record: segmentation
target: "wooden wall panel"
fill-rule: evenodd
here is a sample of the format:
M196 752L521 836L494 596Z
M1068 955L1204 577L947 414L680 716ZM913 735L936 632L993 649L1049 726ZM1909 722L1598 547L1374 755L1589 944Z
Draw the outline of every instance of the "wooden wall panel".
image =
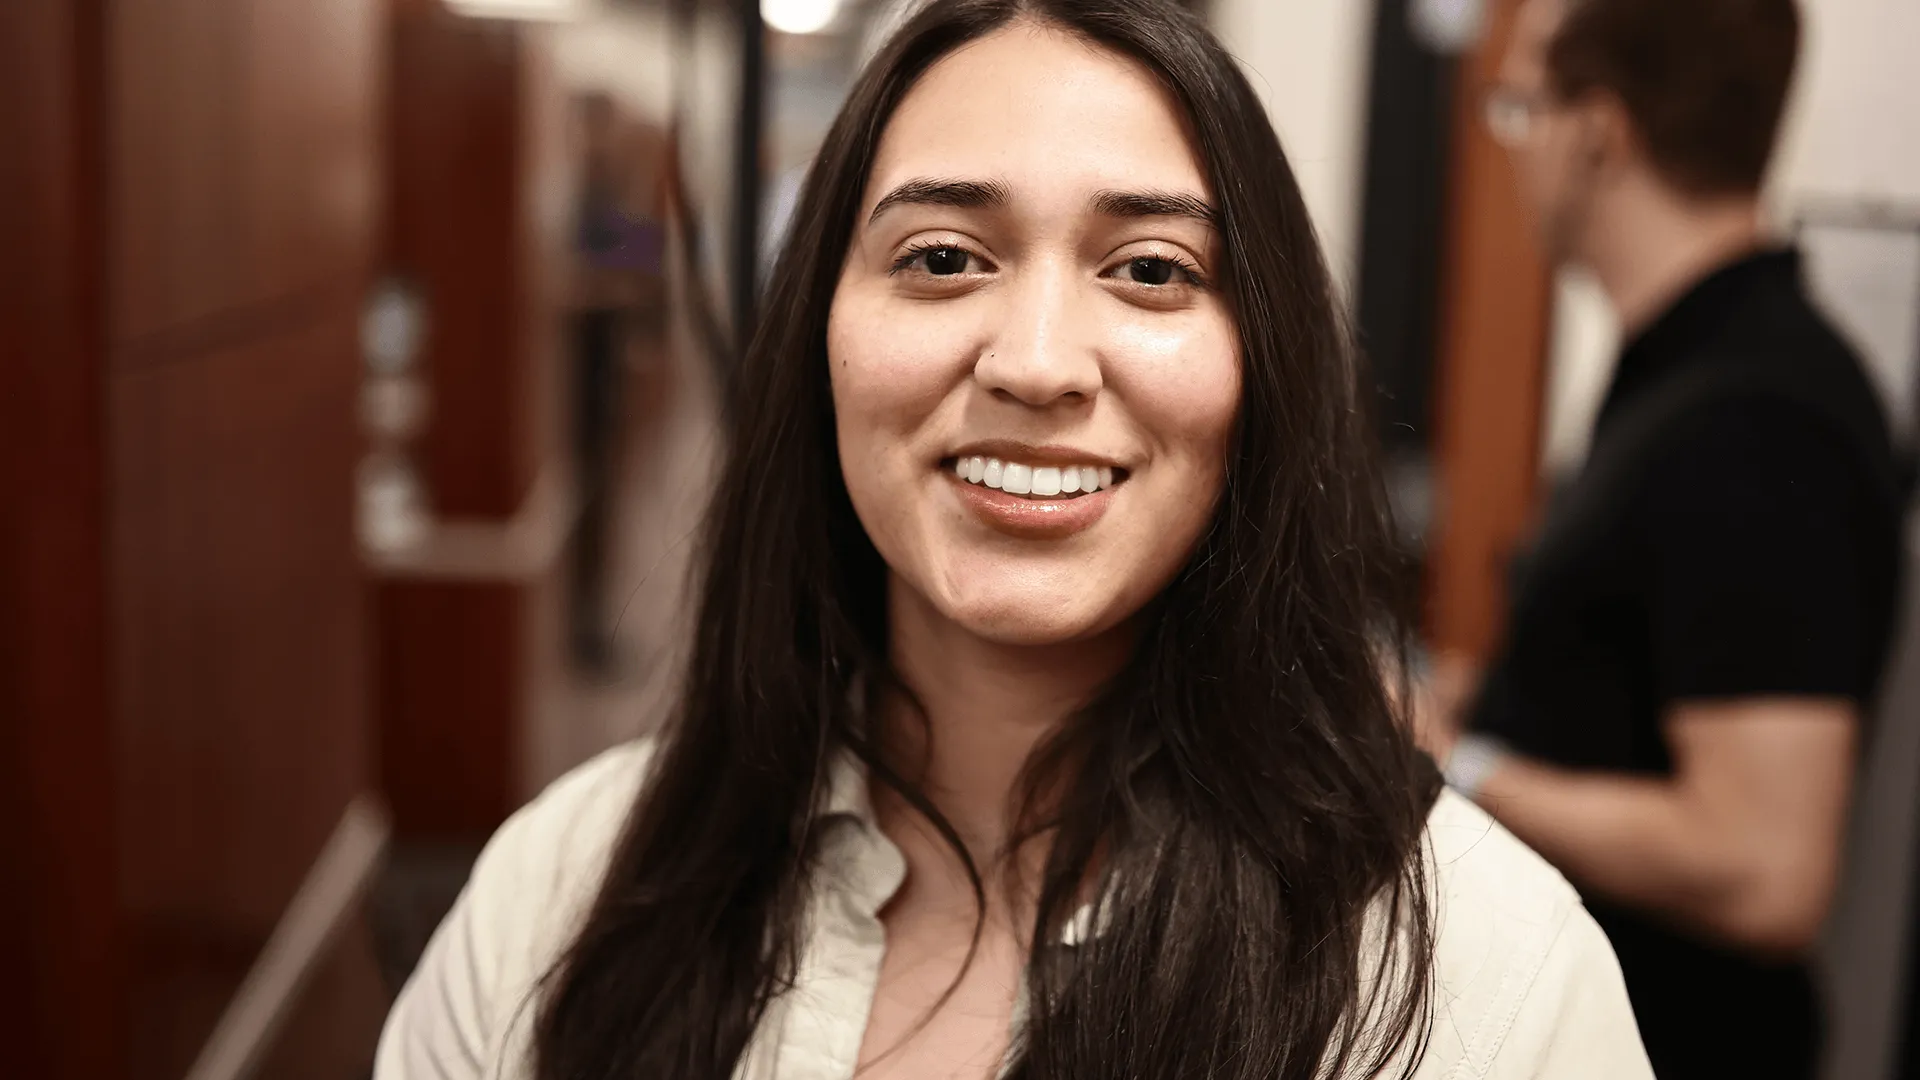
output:
M0 510L0 806L0 961L21 998L0 1004L0 1073L60 1079L178 1076L351 795L370 784L365 609L351 526L358 305L375 239L381 0L185 0L107 5L99 0L7 0L0 8Z
M344 309L319 323L202 355L122 372L110 385L115 519L112 580L122 899L133 937L135 1078L170 1080L186 1068L352 796L371 787L366 603L352 532L355 398L354 318Z
M365 608L352 529L355 433L354 321L345 311L313 327L159 367L122 373L112 384L116 694L126 814L124 884L129 904L144 919L209 918L263 931L272 925L350 797L367 783Z
M376 602L380 636L377 683L381 723L380 770L396 834L407 838L480 839L490 834L519 802L520 725L525 697L527 601L525 584L516 581L389 580L378 585Z
M350 294L369 259L379 175L369 139L382 86L376 0L176 0L172 2L115 5L109 31L111 82L113 333L122 363L180 355L257 335L261 323L314 317L316 307L359 302Z
M1441 516L1431 567L1428 630L1434 647L1484 659L1496 643L1504 615L1506 562L1531 526L1538 498L1538 460L1551 294L1549 276L1539 255L1504 152L1483 126L1481 106L1509 39L1520 0L1496 0L1488 5L1489 33L1462 64L1453 135L1454 159L1450 177L1448 250L1444 257L1436 453Z
M98 0L8 0L0 6L0 820L0 963L6 988L0 995L0 1072L43 1080L94 1080L118 1075L125 1062L124 938L117 904L104 583L106 518L101 467L104 430L98 360L101 326L99 96L102 67Z
M561 388L570 380L562 311L569 278L574 193L570 179L566 93L552 54L551 34L540 26L462 19L431 3L397 3L392 16L390 207L387 232L390 267L413 281L425 299L428 327L421 361L431 401L430 426L415 449L437 524L434 539L382 568L376 603L381 784L402 843L462 842L486 837L525 795L527 724L551 720L532 716L534 596L556 570L557 536L530 557L524 541L532 532L545 537L566 512L547 506L564 483ZM448 559L454 548L481 555L477 560Z
M368 613L353 526L359 376L358 317L378 240L383 0L179 0L111 5L102 37L111 75L106 81L108 339L101 361L107 373L111 644L120 835L120 897L131 934L133 1077L171 1080L184 1070L352 796L372 786Z
M538 464L527 426L529 288L525 253L526 188L523 162L522 31L516 25L461 19L431 7L396 11L393 21L389 242L391 267L417 282L427 303L429 328L422 358L434 410L421 461L436 512L449 517L503 520L515 513L533 483Z

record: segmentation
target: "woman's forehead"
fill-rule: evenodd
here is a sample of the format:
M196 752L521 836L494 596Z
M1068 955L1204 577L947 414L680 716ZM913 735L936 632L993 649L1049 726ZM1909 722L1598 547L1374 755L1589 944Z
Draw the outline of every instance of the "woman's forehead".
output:
M907 93L884 130L869 179L865 210L898 185L929 176L981 177L1004 184L1013 202L1083 201L1094 191L1146 188L1181 191L1206 199L1205 173L1177 105L1152 72L1136 61L1057 29L1025 24L1002 29L939 60Z

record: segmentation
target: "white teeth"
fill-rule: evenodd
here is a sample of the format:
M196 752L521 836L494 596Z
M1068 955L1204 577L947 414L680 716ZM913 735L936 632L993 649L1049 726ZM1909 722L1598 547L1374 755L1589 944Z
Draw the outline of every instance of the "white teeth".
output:
M1111 467L1091 466L1032 466L977 456L965 456L954 461L954 472L961 480L1018 495L1031 495L1041 498L1096 492L1114 485L1114 473Z

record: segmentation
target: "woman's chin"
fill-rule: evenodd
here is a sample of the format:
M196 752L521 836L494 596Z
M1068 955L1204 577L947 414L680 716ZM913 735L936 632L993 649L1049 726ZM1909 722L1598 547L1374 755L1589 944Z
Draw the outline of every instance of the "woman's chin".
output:
M1039 647L1072 644L1098 639L1129 622L1164 584L1152 568L1127 564L1103 552L1079 552L1071 561L1060 557L1013 559L963 550L946 559L926 560L923 573L894 576L924 603L924 616L952 627L975 639L997 645Z
M1088 602L1085 596L1001 596L954 604L945 613L950 620L975 637L998 645L1037 647L1066 644L1098 637L1125 619L1125 613L1114 614L1106 605Z

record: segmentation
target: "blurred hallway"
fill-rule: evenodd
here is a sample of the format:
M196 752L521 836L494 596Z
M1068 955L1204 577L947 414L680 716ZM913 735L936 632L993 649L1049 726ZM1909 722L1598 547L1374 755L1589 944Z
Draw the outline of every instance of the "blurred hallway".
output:
M615 619L615 659L611 673L602 679L583 672L568 658L560 591L550 591L542 600L542 622L532 639L543 644L544 706L531 713L529 792L600 750L653 729L667 713L690 612L684 603L695 538L720 450L718 403L712 370L683 320L675 320L667 349L636 341L628 343L627 441L620 476L608 592Z

